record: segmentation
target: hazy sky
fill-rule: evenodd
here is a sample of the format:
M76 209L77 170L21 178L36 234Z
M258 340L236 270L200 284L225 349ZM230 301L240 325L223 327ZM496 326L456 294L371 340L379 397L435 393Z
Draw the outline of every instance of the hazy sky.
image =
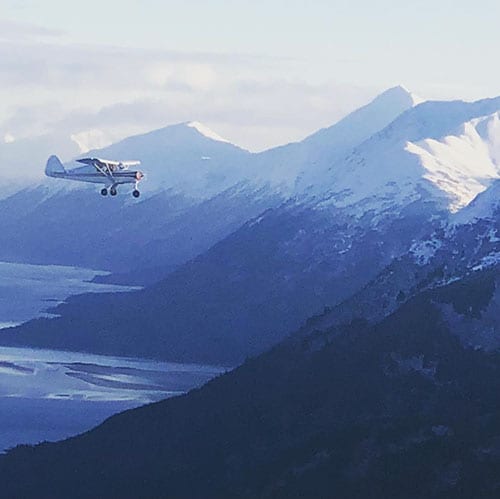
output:
M387 87L402 84L424 98L452 98L475 99L500 94L500 70L495 49L500 46L500 1L425 0L407 2L403 0L298 1L260 0L247 1L211 0L200 1L112 0L60 1L0 0L0 139L9 142L34 135L74 136L82 144L99 145L122 136L182 121L199 120L235 143L256 150L298 139L321 127L328 126Z

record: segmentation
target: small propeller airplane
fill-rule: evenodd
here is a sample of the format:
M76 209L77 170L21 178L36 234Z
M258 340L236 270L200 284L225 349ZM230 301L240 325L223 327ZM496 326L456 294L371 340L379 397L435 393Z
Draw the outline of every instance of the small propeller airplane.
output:
M138 188L138 184L144 177L143 171L135 170L129 170L130 167L134 167L140 165L140 161L116 161L97 158L83 158L76 161L85 165L71 170L66 170L58 157L53 155L49 158L45 169L45 173L48 177L59 178L77 181L101 184L105 184L100 193L105 197L108 193L112 196L117 195L117 186L123 184L136 184L131 194L137 199L140 195Z

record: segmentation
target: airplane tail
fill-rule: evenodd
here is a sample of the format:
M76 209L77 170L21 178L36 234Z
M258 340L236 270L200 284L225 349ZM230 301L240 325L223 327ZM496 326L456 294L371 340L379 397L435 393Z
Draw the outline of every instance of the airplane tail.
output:
M59 175L57 174L62 174L66 173L66 171L63 165L57 156L53 155L48 159L45 170L45 174L50 177L56 177Z

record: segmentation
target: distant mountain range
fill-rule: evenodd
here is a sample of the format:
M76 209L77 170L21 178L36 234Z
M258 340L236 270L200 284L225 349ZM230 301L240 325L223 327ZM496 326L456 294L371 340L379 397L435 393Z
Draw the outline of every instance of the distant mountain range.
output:
M228 143L199 123L184 123L129 138L98 151L91 151L86 155L108 158L139 158L148 177L141 185L145 196L133 204L124 194L111 201L91 194L79 185L50 180L21 191L0 201L0 231L4 236L4 243L0 249L0 259L8 260L76 265L108 270L140 280L140 270L149 275L158 274L157 269L170 270L199 254L268 208L275 207L296 193L306 174L314 171L320 176L328 168L333 157L341 157L353 147L385 126L415 101L404 89L395 88L381 95L371 103L328 129L324 129L301 142L257 154L252 154ZM197 221L202 219L203 231Z
M471 245L475 245L478 204L491 205L480 209L485 213L494 209L499 138L498 117L500 98L474 102L420 102L404 89L397 86L332 127L320 131L300 142L255 155L231 145L196 124L189 123L130 138L95 154L105 157L141 158L155 188L137 205L128 197L112 203L82 189L51 192L45 186L4 199L2 213L17 213L0 221L3 234L10 234L2 250L5 258L21 257L108 268L120 274L114 278L131 282L135 273L150 285L136 293L76 297L54 310L61 318L36 320L1 335L2 344L38 346L234 365L269 348L313 315L355 299L358 293L392 294L395 278L386 290L371 285L398 266L399 301L390 296L385 308L374 298L367 306L379 309L377 319L416 292L418 277L424 272L439 272L439 264L420 265L430 251L447 256L458 243L450 235L470 233ZM111 206L114 211L106 214L104 206Z

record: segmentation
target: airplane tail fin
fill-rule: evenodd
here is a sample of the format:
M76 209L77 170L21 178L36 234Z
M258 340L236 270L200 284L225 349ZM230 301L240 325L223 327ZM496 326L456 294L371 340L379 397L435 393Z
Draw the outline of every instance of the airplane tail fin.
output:
M62 174L66 173L66 171L63 165L57 156L53 155L48 159L45 170L45 174L50 177L55 177L59 175L57 174Z

